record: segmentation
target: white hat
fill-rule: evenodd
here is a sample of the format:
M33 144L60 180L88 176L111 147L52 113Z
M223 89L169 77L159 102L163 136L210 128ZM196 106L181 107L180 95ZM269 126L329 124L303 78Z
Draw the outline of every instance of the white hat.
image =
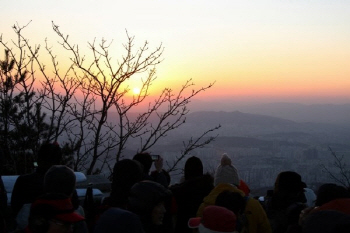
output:
M215 174L214 180L214 184L215 186L219 184L220 183L227 183L232 184L238 187L240 182L240 180L237 169L231 164L231 160L227 155L225 152L222 156L221 160L221 164L217 167Z

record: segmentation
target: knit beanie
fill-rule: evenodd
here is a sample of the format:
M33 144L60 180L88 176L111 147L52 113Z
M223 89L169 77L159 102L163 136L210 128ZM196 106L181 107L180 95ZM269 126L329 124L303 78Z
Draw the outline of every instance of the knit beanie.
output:
M231 164L231 160L227 155L225 152L222 156L220 165L217 168L215 174L214 181L214 185L216 186L220 183L227 183L232 184L238 187L240 182L240 180L237 169Z

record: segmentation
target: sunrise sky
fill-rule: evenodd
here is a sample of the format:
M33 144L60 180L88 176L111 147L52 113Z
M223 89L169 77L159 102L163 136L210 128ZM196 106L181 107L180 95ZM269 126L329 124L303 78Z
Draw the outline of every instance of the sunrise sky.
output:
M118 44L126 41L125 29L141 44L146 40L150 42L150 47L154 48L162 43L165 48L163 56L164 60L157 68L158 80L157 87L169 86L176 89L186 80L192 78L197 87L203 86L215 81L215 86L198 97L203 98L223 98L231 101L248 101L318 103L350 103L350 0L263 0L259 1L233 0L222 1L194 0L130 0L126 1L92 0L18 0L1 2L0 32L6 41L15 37L11 26L18 22L21 26L32 20L24 34L34 43L43 43L46 37L55 46L58 39L51 27L51 21L60 26L61 31L70 35L71 42L86 48L88 42L104 38Z

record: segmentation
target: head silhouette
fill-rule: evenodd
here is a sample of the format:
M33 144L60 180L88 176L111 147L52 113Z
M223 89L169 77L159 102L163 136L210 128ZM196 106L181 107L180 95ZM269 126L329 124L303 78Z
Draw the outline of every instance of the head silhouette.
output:
M198 177L203 175L203 165L201 161L198 157L192 156L193 157L188 158L185 164L184 172L185 180L187 180Z

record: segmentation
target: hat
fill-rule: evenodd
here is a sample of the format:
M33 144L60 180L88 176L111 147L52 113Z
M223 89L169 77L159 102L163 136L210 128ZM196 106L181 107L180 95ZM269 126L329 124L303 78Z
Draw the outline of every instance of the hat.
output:
M189 228L198 228L200 233L219 233L223 232L227 233L231 232L231 233L235 232L236 226L236 215L231 211L223 207L217 206L207 206L203 212L203 217L190 218L188 224Z
M48 218L53 218L65 222L69 223L73 223L81 221L85 219L84 217L74 212L74 209L71 201L70 198L62 198L62 196L58 197L58 195L55 196L58 198L53 198L54 196L53 194L49 194L43 196L35 201L31 206L30 215L40 215L44 216Z
M240 183L240 181L237 169L231 164L231 160L227 155L225 152L222 156L220 165L217 168L215 174L214 180L214 184L215 186L219 184L220 183L227 183L232 184L238 187Z
M76 178L74 171L68 167L64 165L53 165L46 173L44 179L44 189L45 193L62 193L68 196L72 194L75 190Z

